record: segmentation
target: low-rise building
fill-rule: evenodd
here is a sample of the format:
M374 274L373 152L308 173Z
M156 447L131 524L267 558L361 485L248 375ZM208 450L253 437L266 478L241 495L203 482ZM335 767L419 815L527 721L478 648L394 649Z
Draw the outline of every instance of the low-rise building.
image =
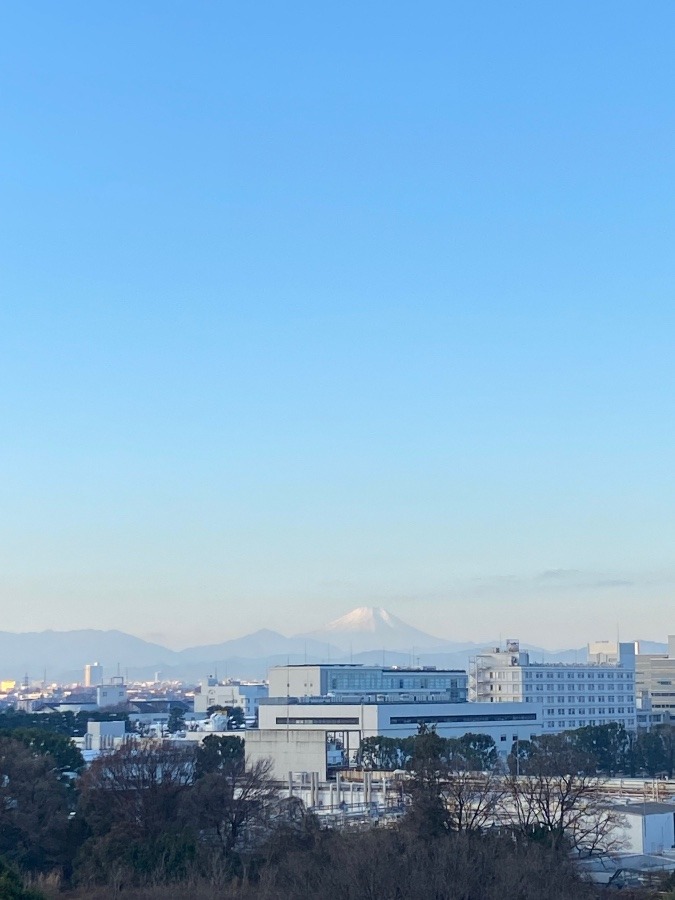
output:
M260 702L259 725L260 731L275 731L284 733L289 743L305 731L324 732L326 748L339 748L343 759L334 761L337 768L353 765L362 740L369 737L407 737L416 735L421 725L432 727L444 738L458 738L468 733L488 735L492 737L501 756L506 758L515 741L529 740L542 732L541 707L514 702L496 707L489 703L450 703L439 701L403 701L399 700L351 702L332 697L272 697Z
M268 696L268 684L261 682L229 681L224 683L219 682L212 676L200 683L201 690L194 695L194 713L199 714L206 714L209 708L215 706L226 708L238 707L242 709L244 716L247 720L255 720L258 714L258 706L260 699Z

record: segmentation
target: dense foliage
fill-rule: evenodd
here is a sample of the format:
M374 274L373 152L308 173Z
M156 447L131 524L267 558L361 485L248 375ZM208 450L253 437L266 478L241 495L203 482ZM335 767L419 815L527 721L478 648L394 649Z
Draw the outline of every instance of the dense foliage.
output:
M480 734L449 742L428 728L404 742L379 737L363 743L363 765L392 764L401 769L408 812L396 827L365 826L359 831L326 831L298 800L283 800L266 764L244 766L244 740L235 734L210 736L200 745L141 739L100 757L69 786L62 773L78 768L67 737L23 726L0 742L0 898L29 898L18 872L45 896L93 900L119 896L168 900L175 897L295 900L334 896L352 900L411 900L428 896L441 900L557 900L596 897L595 889L582 881L570 861L569 848L592 850L610 847L615 823L596 803L593 790L600 775L615 772L638 751L656 753L650 741L626 739L618 728L553 736L515 745L508 764L514 774L501 771L493 741ZM662 731L660 748L667 748L668 733Z

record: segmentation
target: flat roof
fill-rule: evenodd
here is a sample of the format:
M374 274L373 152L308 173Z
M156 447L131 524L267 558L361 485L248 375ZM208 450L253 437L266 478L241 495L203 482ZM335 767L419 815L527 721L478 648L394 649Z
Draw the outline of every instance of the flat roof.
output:
M304 664L280 664L270 667L271 669L282 668L324 668L347 669L375 669L379 671L392 672L419 673L436 673L467 674L466 670L462 669L440 669L434 666L380 666L375 664L349 663L308 663Z
M675 814L675 802L669 802L650 801L644 802L637 801L633 803L612 804L607 807L624 814L642 815L667 814Z

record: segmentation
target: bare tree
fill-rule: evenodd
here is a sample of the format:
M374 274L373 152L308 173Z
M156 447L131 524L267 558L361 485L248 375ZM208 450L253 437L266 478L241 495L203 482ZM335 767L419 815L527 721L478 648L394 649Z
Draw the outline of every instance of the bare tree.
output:
M591 776L569 774L563 775L541 773L532 775L512 776L507 780L508 794L506 809L512 823L520 834L526 837L541 837L554 849L569 847L585 854L618 850L622 845L619 829L625 821L602 797L600 780Z
M81 793L83 809L95 831L104 831L113 823L145 833L158 833L175 817L179 798L191 783L194 775L194 749L171 742L144 739L129 741L113 751L97 758L82 778Z
M503 806L504 790L502 780L493 774L489 773L471 772L460 769L449 773L440 786L440 793L446 813L446 826L449 831L458 832L479 832L498 821Z
M263 834L268 828L279 797L279 790L272 776L272 764L270 760L259 760L254 763L245 765L243 760L233 759L224 762L218 770L207 774L200 778L186 796L183 806L183 815L203 834L210 834L226 855L252 843L256 833Z

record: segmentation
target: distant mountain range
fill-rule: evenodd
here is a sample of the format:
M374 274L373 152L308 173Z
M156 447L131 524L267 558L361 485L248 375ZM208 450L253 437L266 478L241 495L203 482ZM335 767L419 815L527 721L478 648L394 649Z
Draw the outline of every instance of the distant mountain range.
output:
M269 667L285 663L322 662L346 662L393 665L433 665L446 668L468 669L471 656L497 642L452 642L435 637L412 626L379 607L360 607L312 632L288 637L274 631L263 629L237 639L175 651L119 631L79 630L61 632L51 631L24 633L0 632L0 678L28 678L68 682L82 681L84 663L100 662L106 677L120 672L131 679L150 680L159 671L164 679L194 681L217 672L219 677L264 678ZM586 658L586 648L552 651L523 644L535 661L583 662ZM639 644L642 653L665 653L668 645L646 641Z

